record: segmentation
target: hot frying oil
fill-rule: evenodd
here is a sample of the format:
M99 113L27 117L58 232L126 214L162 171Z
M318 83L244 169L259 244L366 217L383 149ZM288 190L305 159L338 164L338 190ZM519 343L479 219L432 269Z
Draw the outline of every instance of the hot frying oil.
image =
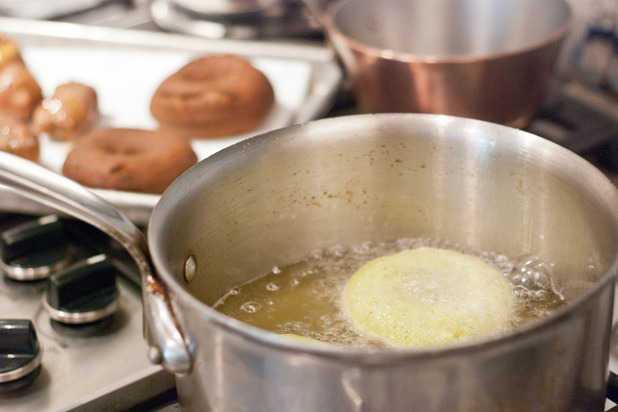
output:
M446 248L473 255L496 269L510 281L515 299L515 303L509 327L515 327L528 321L549 315L564 304L564 298L553 289L550 266L535 256L519 257L516 261L503 255L487 252L474 252L439 241L418 238L379 243L368 242L356 247L335 246L316 253L304 260L287 266L275 267L267 274L231 290L215 304L215 308L221 312L251 325L277 333L300 335L333 344L355 346L384 346L380 342L358 331L345 315L341 305L341 293L347 281L359 268L372 259L404 250L425 246Z

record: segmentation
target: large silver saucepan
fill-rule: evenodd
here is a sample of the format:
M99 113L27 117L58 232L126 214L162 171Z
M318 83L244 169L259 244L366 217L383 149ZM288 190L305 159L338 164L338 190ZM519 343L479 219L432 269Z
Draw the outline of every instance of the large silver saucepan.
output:
M148 249L141 233L115 210L78 185L11 155L0 153L0 180L28 195L93 224L120 240L136 259L143 273L145 316L151 358L177 374L177 386L182 405L191 410L234 411L602 411L604 404L615 275L618 253L618 194L607 178L583 159L552 143L525 132L479 121L437 115L383 114L328 119L267 133L223 150L190 169L165 192L152 215L148 230ZM532 253L553 264L556 284L570 296L571 303L550 317L500 336L427 349L355 350L296 342L246 325L216 312L209 305L233 286L267 272L275 266L300 260L311 251L335 244L420 236L445 239L477 249L517 256Z

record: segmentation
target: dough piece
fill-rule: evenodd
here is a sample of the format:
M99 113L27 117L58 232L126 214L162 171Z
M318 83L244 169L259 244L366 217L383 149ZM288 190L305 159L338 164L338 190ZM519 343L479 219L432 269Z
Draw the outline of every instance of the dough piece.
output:
M342 297L344 309L357 328L392 345L418 345L447 343L474 336L496 332L505 329L511 316L514 298L510 285L505 277L495 269L475 257L451 250L425 247L404 251L372 260L357 271L345 285Z

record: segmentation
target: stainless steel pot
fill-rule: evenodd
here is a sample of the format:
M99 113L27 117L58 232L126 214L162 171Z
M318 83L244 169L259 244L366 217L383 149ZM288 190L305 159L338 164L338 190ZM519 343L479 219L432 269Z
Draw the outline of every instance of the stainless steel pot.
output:
M541 106L555 71L555 64L561 44L571 25L572 15L566 0L501 0L497 1L475 0L380 0L338 0L321 12L316 0L305 0L322 23L351 80L360 108L365 112L412 112L445 114L479 119L519 127L524 126Z
M142 234L114 210L80 186L15 157L0 152L0 181L103 229L126 246L142 269L149 357L177 374L177 386L182 405L189 410L232 411L535 411L602 411L604 405L615 274L618 263L618 192L596 168L574 154L546 140L515 129L479 121L438 115L384 114L334 118L286 128L241 142L199 163L171 185L154 209L148 229L148 243L156 274L152 269ZM550 317L499 336L486 337L440 347L401 349L349 349L296 342L243 324L212 309L209 305L232 287L269 271L275 266L299 260L312 251L329 246L416 236L446 239L479 250L501 252L513 257L532 253L553 264L556 285L571 299L569 304Z
M175 0L174 4L178 5L186 10L206 16L228 17L262 12L280 2L280 0Z

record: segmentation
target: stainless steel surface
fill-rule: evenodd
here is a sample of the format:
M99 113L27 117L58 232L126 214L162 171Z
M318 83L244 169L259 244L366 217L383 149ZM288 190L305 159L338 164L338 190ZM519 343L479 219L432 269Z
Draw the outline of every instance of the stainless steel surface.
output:
M45 279L49 277L50 273L60 268L65 266L65 261L60 261L55 265L47 266L40 268L25 268L8 266L1 263L0 262L0 266L3 272L7 274L7 276L13 279L23 281L31 281L36 280Z
M69 179L32 162L7 153L0 151L0 182L18 191L25 197L49 206L92 225L119 242L127 251L136 263L141 275L145 319L149 320L145 328L145 335L153 347L161 353L161 364L174 373L183 373L189 369L190 355L184 344L184 337L178 329L173 310L169 304L166 290L157 279L152 269L145 238L142 232L121 213L110 204L84 187Z
M176 384L184 407L205 410L244 410L250 407L260 410L408 410L412 407L430 411L449 405L451 410L531 409L539 405L545 410L601 410L604 400L618 238L618 194L610 182L588 163L558 146L521 131L473 120L427 115L374 115L325 120L274 132L235 145L198 164L171 186L154 210L149 227L149 242L153 259L163 283L151 274L140 237L134 237L131 225L82 188L61 177L21 159L0 152L0 181L106 230L126 247L142 269L146 319L153 348L150 357L179 373ZM594 285L582 296L571 296L573 303L550 318L497 338L483 338L442 348L399 350L354 350L309 345L288 340L230 319L207 306L231 287L280 264L297 260L313 250L336 244L422 235L445 239L479 250L491 250L513 256L532 253L553 264L556 285L568 296L583 283ZM189 286L184 285L182 268L189 253L195 257L199 271ZM236 208L224 207L233 198ZM188 359L192 360L190 373L186 373ZM290 233L295 233L295 242L288 242Z
M208 1L172 0L153 0L150 4L150 13L153 21L162 29L173 32L178 32L213 39L229 38L236 39L297 39L311 37L321 37L321 30L299 0L248 2L222 1L218 3L234 3L239 6L261 6L251 11L240 12L216 13L213 7L217 2Z
M178 374L184 374L190 371L192 362L192 356L182 329L178 323L175 310L171 304L168 296L163 294L165 290L160 284L150 280L150 286L145 290L144 297L145 325L148 331L146 338L149 343L148 357L152 363L161 365L170 372Z
M377 2L370 0L341 0L328 7L321 20L351 79L361 110L367 112L413 112L446 114L479 119L520 127L524 126L543 102L549 79L554 73L554 66L561 43L570 26L571 14L568 4L563 0L551 0L540 2L533 0L489 1L476 0L463 3L455 0L441 0L432 2L391 0Z
M290 116L284 125L305 122L320 116L328 111L339 87L342 76L341 70L334 60L332 52L322 46L280 42L270 42L227 40L210 40L180 35L92 26L87 26L78 24L27 20L0 17L0 27L3 33L16 38L23 43L53 47L63 47L69 50L82 47L103 51L108 54L111 50L149 52L154 54L162 52L219 53L232 53L250 58L279 59L284 61L301 62L309 66L309 78L306 93L302 102L298 107L292 107ZM99 195L119 209L133 222L140 225L146 225L153 207L160 198L156 195L106 190L93 190ZM13 212L45 214L53 210L18 195L6 187L0 186L0 210ZM223 139L220 147L226 147Z
M147 346L144 342L140 291L131 283L122 278L117 281L120 291L120 308L108 330L91 336L75 335L54 327L41 302L42 283L23 284L0 278L0 312L4 318L30 318L34 323L43 349L41 373L29 387L3 394L0 398L0 411L29 412L90 411L94 410L115 411L126 410L174 387L174 378L160 367L151 364L146 357Z
M615 187L592 165L557 145L521 131L484 122L441 116L408 114L356 116L322 120L265 134L229 148L196 165L167 191L154 210L147 234L154 265L169 292L193 358L192 372L176 379L181 404L189 410L338 410L442 411L495 410L593 411L603 410L618 246L618 195ZM515 257L531 253L552 264L557 286L572 302L547 319L520 328L499 338L489 337L443 347L403 350L351 350L292 342L228 318L209 307L231 287L329 246L418 236L444 239L478 250L489 250ZM195 256L198 271L189 285L183 278L183 266L188 255Z
M283 0L246 0L242 1L234 0L175 0L177 4L193 12L208 15L229 15L261 12L273 6L282 1Z
M31 373L40 366L41 363L42 353L40 350L36 357L30 362L24 366L17 369L12 370L5 372L0 373L0 383L11 382L17 380L26 376Z
M139 225L146 225L150 216L152 210L160 198L158 195L98 189L92 189L92 192L106 200L124 213L129 220ZM25 213L39 215L43 215L57 212L54 208L43 205L41 203L33 201L21 195L14 190L6 186L0 184L0 210L6 212Z
M219 39L227 37L244 39L257 37L256 29L252 27L240 27L230 26L221 22L198 19L183 12L175 8L173 3L168 0L153 0L150 10L153 20L162 28L169 31L186 33L206 38Z
M150 272L150 262L147 256L146 242L143 233L119 211L89 190L73 181L32 162L5 152L0 152L0 183L7 185L16 190L26 197L82 220L96 227L121 243L135 260L141 270L146 273Z
M52 2L45 0L0 0L0 14L22 18L37 19L53 18L59 16L66 15L97 7L111 0L56 0Z
M82 313L73 313L55 309L50 306L44 297L42 302L43 306L47 312L51 319L62 323L79 325L100 320L112 315L117 311L119 302L115 301L104 309Z

